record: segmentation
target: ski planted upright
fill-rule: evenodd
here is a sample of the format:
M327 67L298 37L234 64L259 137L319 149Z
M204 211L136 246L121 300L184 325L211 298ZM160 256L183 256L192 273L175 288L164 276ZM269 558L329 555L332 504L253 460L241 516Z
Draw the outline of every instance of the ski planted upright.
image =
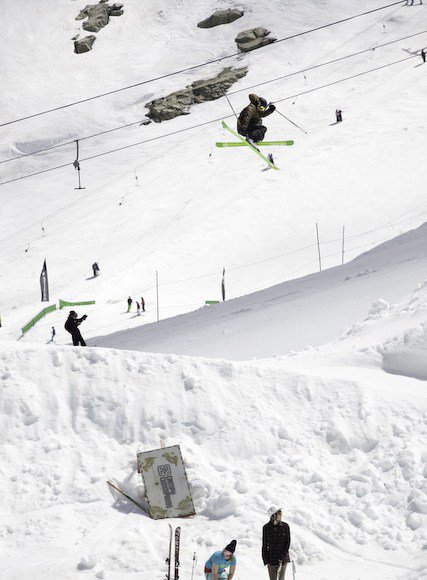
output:
M166 576L167 580L171 580L171 565L172 549L173 529L170 523L169 525L169 546L168 557L166 558L166 562L168 565L168 569L167 574Z
M180 543L180 536L181 528L177 527L175 531L175 552L174 573L174 580L179 580L179 569L180 563L179 559Z
M240 135L232 129L223 121L222 122L222 127L226 129L230 132L242 142L249 146L257 155L263 159L265 163L275 170L279 170L279 168L273 163L271 163L269 159L262 154L257 148L247 141Z

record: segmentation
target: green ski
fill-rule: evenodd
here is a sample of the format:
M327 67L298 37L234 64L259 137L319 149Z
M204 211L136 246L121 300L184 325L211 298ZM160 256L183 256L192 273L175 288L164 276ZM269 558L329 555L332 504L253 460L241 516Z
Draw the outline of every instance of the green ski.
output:
M257 147L264 146L290 146L294 144L294 140L288 140L286 141L269 141L257 142L256 145ZM248 142L216 142L216 147L222 148L223 147L242 147L248 145Z
M223 120L222 122L222 127L226 129L230 132L236 137L244 144L248 146L260 157L272 168L276 170L279 170L279 168L268 160L259 150L247 141L241 136L227 125Z

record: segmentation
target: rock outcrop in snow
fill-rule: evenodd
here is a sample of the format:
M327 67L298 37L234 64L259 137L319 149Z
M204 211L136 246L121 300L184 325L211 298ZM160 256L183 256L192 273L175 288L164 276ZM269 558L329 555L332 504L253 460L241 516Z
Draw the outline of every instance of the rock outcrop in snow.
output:
M160 122L172 119L178 116L189 114L189 109L191 105L201 103L218 99L226 94L229 88L241 78L247 74L247 67L233 68L229 67L221 71L217 76L210 79L196 81L183 90L175 92L165 97L153 100L146 105L149 110L148 117L156 122Z
M227 9L225 10L215 11L210 17L198 23L197 26L200 28L213 28L213 27L233 22L239 18L243 16L244 12L236 9Z

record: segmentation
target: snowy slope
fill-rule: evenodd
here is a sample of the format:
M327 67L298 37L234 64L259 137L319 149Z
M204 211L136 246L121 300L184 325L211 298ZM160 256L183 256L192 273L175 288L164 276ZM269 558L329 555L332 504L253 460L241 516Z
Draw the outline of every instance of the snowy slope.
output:
M216 150L213 142L224 137L218 123L82 163L83 191L74 191L77 181L73 166L2 186L0 274L2 333L17 339L20 329L39 309L38 277L45 256L48 262L52 299L97 299L97 307L86 322L87 334L95 335L108 324L112 331L135 326L140 321L121 315L127 295L144 296L149 307L145 321L155 321L155 270L159 273L162 318L196 309L207 299L218 299L222 266L227 268L227 290L229 299L317 270L315 223L319 224L324 269L341 263L341 227L346 226L346 260L425 221L424 183L427 177L424 151L425 119L420 115L427 88L426 76L419 57L280 103L279 109L309 132L307 136L277 114L268 119L269 138L295 138L295 147L276 151L280 172L264 172L261 162L247 150ZM51 2L42 16L31 1L8 6L3 25L11 56L0 64L10 98L5 101L2 122L235 52L234 35L244 28L263 24L280 38L383 5L376 0L353 3L329 2L269 2L269 11L256 2L247 2L245 16L230 25L208 30L197 29L196 22L219 5L212 3L127 2L124 16L113 20L99 34L92 53L73 55L70 37L77 31L74 16L86 2ZM247 101L246 87L423 31L427 20L425 6L405 7L399 5L233 59L104 98L2 128L0 139L4 159L17 150L24 153L135 121L145 115L144 102L216 73L225 65L249 65L248 75L232 88L244 90L229 99L238 111ZM406 58L424 46L426 33L310 71L254 88L273 101ZM164 123L132 127L81 143L81 157L93 155L231 114L225 98L194 107L190 115ZM3 180L75 160L75 145L1 165ZM99 261L103 277L91 281L90 264ZM344 110L344 124L334 126L334 110L338 106ZM14 21L24 21L23 40L15 34ZM30 38L34 64L26 67Z
M252 89L275 101L305 92L277 104L280 110L307 130L307 136L277 114L268 119L268 138L294 138L295 146L275 152L280 172L267 171L248 150L215 150L214 141L225 138L218 122L81 163L84 190L75 191L74 145L0 165L0 182L65 163L65 168L1 186L0 239L0 442L2 579L164 578L168 527L111 495L105 480L112 477L132 495L143 499L142 483L135 471L136 452L159 446L160 437L182 446L198 516L182 522L182 578L190 578L193 551L199 555L195 578L201 580L204 559L234 537L238 540L238 577L253 580L267 576L260 559L260 535L269 505L280 501L292 530L292 554L299 580L426 580L427 507L425 435L427 361L425 148L427 76L417 53L427 42L427 7L401 4L244 55L57 112L0 127L1 160L143 119L145 102L217 73L224 65L249 66L248 75L232 88L231 103L239 111ZM1 123L234 53L236 33L254 26L266 26L278 39L384 5L378 0L275 0L234 4L246 11L242 20L210 30L198 29L195 24L216 9L230 6L224 1L125 0L125 13L99 32L92 53L73 55L71 39L82 25L74 19L87 0L21 1L4 6L0 26L5 54L0 63L3 91ZM191 114L162 124L138 125L81 142L82 159L232 114L225 98L192 108ZM96 299L81 330L90 341L106 348L71 349L63 325L67 310L49 315L22 339L20 329L40 308L39 277L43 259L47 259L52 301ZM369 52L258 87L253 85L373 47ZM126 297L144 295L148 312L141 318L124 312ZM226 267L227 303L201 309L206 299L219 299L222 267ZM160 319L195 311L151 326L156 319L155 271L159 273ZM323 271L318 273L315 223L319 226ZM345 225L345 265L341 266L341 227ZM56 345L46 346L52 324L57 330ZM335 126L334 109L343 108L344 123ZM93 280L90 266L96 259L102 275Z
M280 502L293 532L292 555L298 565L298 576L309 579L344 578L349 580L406 578L422 566L421 549L426 540L426 493L422 483L427 465L421 437L425 434L426 392L415 379L386 375L367 354L354 356L352 361L336 356L316 361L316 356L305 354L303 361L289 357L281 365L264 363L245 364L111 350L20 346L1 353L1 436L4 443L0 466L4 487L1 496L1 532L3 548L2 578L80 578L86 566L90 577L121 578L162 578L167 547L167 523L151 520L127 503L113 501L105 481L113 476L129 493L141 498L142 483L135 471L135 452L157 447L160 439L181 444L199 516L179 522L183 529L182 578L190 575L192 552L197 551L199 562L196 578L201 578L204 558L233 537L238 540L238 576L254 580L264 573L260 556L260 532L270 503Z
M219 305L206 307L195 312L154 324L93 339L94 345L157 352L169 352L190 355L239 359L261 358L284 354L310 346L318 346L336 338L349 326L353 326L367 316L373 304L380 299L388 303L399 301L426 279L427 265L427 223L418 229L399 236L360 256L348 264L284 283ZM386 331L393 333L394 327L388 323ZM427 323L427 312L422 311L423 320ZM426 296L421 295L421 304L425 303ZM414 323L409 318L409 328Z

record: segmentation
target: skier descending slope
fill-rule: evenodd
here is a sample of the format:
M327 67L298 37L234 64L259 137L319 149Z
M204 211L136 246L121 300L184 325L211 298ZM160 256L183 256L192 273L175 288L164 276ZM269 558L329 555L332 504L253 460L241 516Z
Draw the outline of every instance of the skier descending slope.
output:
M236 566L236 558L234 554L237 542L236 540L232 540L222 551L217 551L206 561L204 569L206 580L225 580L227 577L225 570L226 568L230 567L228 576L228 580L232 580Z
M264 139L267 129L264 125L262 125L261 119L273 113L276 108L273 104L268 105L265 99L254 94L249 94L250 104L243 109L240 114L237 123L237 129L238 133L246 138L252 145Z
M284 580L287 563L289 562L290 531L289 526L286 522L281 522L282 514L281 508L274 506L267 510L271 520L263 526L262 556L264 564L268 567L269 576L270 580Z

